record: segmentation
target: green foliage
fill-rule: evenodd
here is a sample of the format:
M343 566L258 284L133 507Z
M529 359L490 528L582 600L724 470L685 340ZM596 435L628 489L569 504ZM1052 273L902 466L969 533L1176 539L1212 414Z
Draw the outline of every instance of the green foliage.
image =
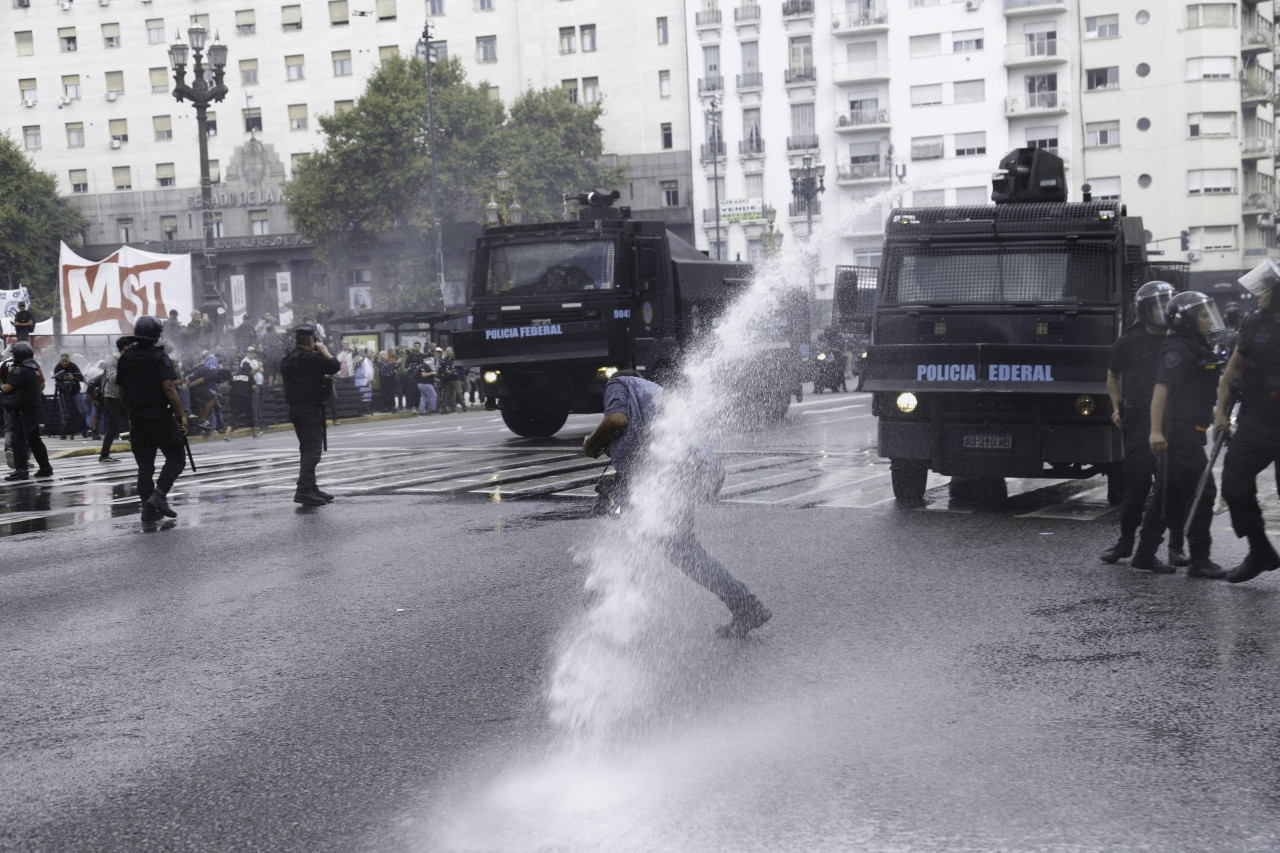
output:
M50 316L57 310L56 288L60 240L78 247L81 234L90 224L71 201L58 195L56 180L52 175L38 170L15 140L5 134L0 134L0 289L16 289L25 283L32 299L31 311L40 319Z
M422 310L441 307L434 248L437 223L484 222L484 205L497 195L495 174L504 167L512 177L513 199L522 203L526 222L561 218L563 192L615 185L622 179L620 171L603 172L597 162L601 154L600 105L582 106L569 103L561 89L525 92L513 103L510 116L501 102L491 99L487 83L469 84L457 58L433 65L431 94L435 133L433 140L428 119L427 67L420 59L392 59L369 79L364 93L349 112L319 118L326 145L302 161L288 187L289 212L299 233L313 242L319 259L335 270L347 267L355 256L372 255L375 272L374 309L379 310ZM432 208L431 151L435 154L438 213ZM446 243L445 254L465 254L470 247Z

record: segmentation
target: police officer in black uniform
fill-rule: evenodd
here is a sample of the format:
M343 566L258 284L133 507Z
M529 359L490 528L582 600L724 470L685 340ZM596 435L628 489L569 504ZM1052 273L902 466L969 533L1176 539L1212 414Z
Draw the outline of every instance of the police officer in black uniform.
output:
M1222 361L1212 343L1214 335L1224 328L1214 300L1197 290L1174 295L1166 309L1168 333L1159 351L1150 414L1150 449L1157 459L1155 492L1146 509L1137 548L1130 565L1157 573L1173 573L1175 568L1159 561L1155 555L1165 530L1182 526L1195 497L1195 490L1206 467L1205 436L1212 422ZM1225 571L1209 559L1211 538L1209 530L1216 490L1210 476L1187 533L1190 554L1188 576L1211 579L1223 578Z
M334 496L319 490L316 481L316 469L321 457L324 440L325 403L333 386L328 377L339 372L340 363L316 337L315 328L308 326L300 326L295 329L295 348L281 360L280 368L289 414L300 444L300 472L293 501L306 506L318 506L332 500Z
M14 459L14 471L3 479L7 481L24 481L28 479L28 455L33 455L39 467L34 475L38 478L52 477L53 473L46 448L39 434L44 381L34 357L34 351L28 342L20 341L11 347L12 362L7 364L0 389L6 419L7 441Z
M1257 498L1256 477L1269 465L1275 464L1280 478L1280 304L1275 299L1275 286L1280 280L1280 265L1270 259L1240 279L1240 284L1258 298L1258 310L1243 320L1235 350L1229 360L1220 383L1215 428L1227 429L1234 398L1238 390L1241 404L1236 430L1230 441L1222 475L1222 492L1229 509L1234 533L1248 541L1249 551L1243 562L1229 571L1225 579L1233 583L1245 582L1280 566L1280 557L1267 536Z
M1099 557L1103 562L1112 563L1132 555L1136 533L1142 521L1144 508L1156 470L1156 460L1150 449L1150 410L1155 378L1158 352L1166 337L1166 309L1177 290L1165 281L1150 281L1140 287L1135 296L1136 322L1114 343L1108 367L1107 383L1112 405L1112 421L1122 431L1124 444L1123 475L1119 540ZM1179 524L1170 534L1169 564L1184 567L1188 563L1182 551L1183 532Z
M135 322L132 337L135 343L120 353L116 375L121 404L129 418L131 448L138 468L137 489L142 505L142 522L157 522L162 517L176 518L177 514L168 504L167 496L185 465L184 453L187 419L174 383L178 376L173 364L159 342L162 332L161 320L150 316L141 316ZM153 480L157 450L163 454L164 462L158 479Z
M1237 302L1228 302L1225 306L1222 313L1224 323L1226 327L1218 337L1217 344L1224 357L1229 359L1235 350L1239 341L1241 318L1241 310Z

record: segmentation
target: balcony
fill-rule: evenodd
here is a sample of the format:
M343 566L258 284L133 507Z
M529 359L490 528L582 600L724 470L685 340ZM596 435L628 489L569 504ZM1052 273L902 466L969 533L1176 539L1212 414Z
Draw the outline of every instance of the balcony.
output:
M787 145L788 151L794 151L817 150L819 147L819 137L815 134L800 135L787 137Z
M788 215L793 218L803 218L811 215L816 217L821 215L821 200L816 198L809 202L802 200L790 202L788 206Z
M1243 54L1247 56L1270 52L1274 49L1275 33L1274 23L1254 14L1245 23L1242 33L1241 49Z
M834 63L833 68L833 79L835 83L840 84L854 83L862 81L883 80L889 80L889 60L865 60L858 62L850 62Z
M847 164L837 166L836 182L841 185L854 184L866 182L885 182L891 180L891 168L888 163L878 160L873 162Z
M812 16L814 13L814 4L813 0L784 0L782 7L782 13L784 18L806 16Z
M784 76L786 84L811 83L816 81L816 68L812 66L807 67L799 67L787 69Z
M750 138L748 139L739 141L738 145L739 151L739 155L743 157L759 157L764 155L765 147L765 141L761 138Z
M882 109L870 109L843 111L836 114L836 133L844 133L875 129L880 130L886 128L890 123L890 112L888 108Z
M726 152L725 145L722 141L717 143L703 143L700 147L700 155L702 161L707 162L713 159L724 159Z
M1005 49L1004 63L1005 67L1011 67L1066 63L1069 59L1069 42L1063 38L1041 41L1026 41L1007 45Z
M1005 115L1009 117L1028 115L1038 115L1061 114L1068 112L1070 101L1069 92L1063 91L1049 91L1032 94L1025 94L1006 97Z
M1004 0L1004 15L1011 16L1028 15L1043 12L1064 12L1068 10L1068 0Z
M1275 88L1274 76L1269 70L1256 66L1251 66L1246 72L1241 81L1241 97L1242 105L1259 104L1271 100L1274 94Z
M718 8L714 10L702 11L696 13L695 18L695 23L697 27L718 27L721 23L721 12Z
M751 72L736 75L736 88L739 90L759 88L763 86L763 72Z
M1274 137L1249 137L1241 140L1241 155L1243 160L1254 160L1274 156L1276 149Z
M734 9L734 15L735 23L755 23L759 21L761 17L761 9L759 5L754 3L745 3Z
M850 35L888 29L888 11L883 3L876 3L870 9L851 13L837 14L833 19L833 31L835 35Z
M1242 201L1242 215L1249 216L1272 214L1277 210L1277 199L1273 194L1266 192L1254 192L1245 195Z
M715 92L723 91L724 87L724 77L719 75L700 78L698 81L698 89L700 93Z
M939 136L936 141L922 142L917 142L913 141L910 148L910 157L913 161L918 160L943 159L944 155L944 144Z

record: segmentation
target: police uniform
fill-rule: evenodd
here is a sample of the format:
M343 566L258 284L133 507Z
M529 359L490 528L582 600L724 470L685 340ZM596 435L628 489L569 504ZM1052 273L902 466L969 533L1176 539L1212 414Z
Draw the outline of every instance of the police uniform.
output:
M294 501L306 505L319 505L333 498L318 489L315 472L323 450L325 423L325 402L330 393L332 385L328 377L339 372L340 364L336 358L324 355L319 350L296 347L281 360L280 369L289 415L300 444L300 469ZM314 335L314 331L307 327L300 327L294 331L300 336L307 334Z
M49 477L53 474L46 448L39 434L43 396L43 381L28 344L22 343L27 352L15 352L15 362L8 366L3 384L11 390L4 391L2 401L6 419L7 443L13 454L14 471L4 479L11 481L28 480L28 458L33 455L39 467L35 476L42 478ZM25 356L18 361L17 356Z
M1155 491L1144 515L1139 541L1132 563L1134 567L1165 573L1174 571L1173 567L1160 563L1154 556L1166 530L1182 526L1195 497L1195 491L1207 463L1205 448L1207 431L1212 424L1222 363L1219 353L1198 336L1170 333L1164 340L1157 359L1155 383L1168 386L1163 430L1168 446L1157 465ZM1188 574L1206 577L1221 577L1221 570L1208 562L1211 543L1210 526L1216 489L1210 476L1187 533L1191 567Z
M1266 533L1257 497L1256 476L1269 465L1277 464L1277 476L1280 477L1280 323L1274 310L1251 314L1241 326L1237 351L1245 361L1236 430L1229 444L1222 474L1222 492L1230 512L1232 527L1237 536L1248 540L1250 551L1245 563L1228 573L1227 580L1235 582L1243 581L1280 565L1280 560Z
M167 495L185 466L185 442L178 423L185 423L185 416L180 407L175 411L165 389L164 381L177 381L178 373L156 337L138 336L137 343L120 353L116 370L116 382L123 405L129 417L131 450L138 468L137 493L142 502L143 521L155 521L160 514L176 518L176 513L168 507ZM163 453L164 461L158 478L153 480L157 452ZM160 330L159 321L155 321L156 335ZM140 331L142 317L134 332Z

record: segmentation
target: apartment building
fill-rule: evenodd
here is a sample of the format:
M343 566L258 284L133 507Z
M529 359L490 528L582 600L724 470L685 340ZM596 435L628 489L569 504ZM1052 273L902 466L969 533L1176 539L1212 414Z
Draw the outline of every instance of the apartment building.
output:
M598 0L290 0L272 5L205 0L0 0L0 85L9 87L0 127L24 145L38 167L52 173L93 223L86 237L86 254L97 258L124 242L158 252L203 252L197 122L193 107L173 99L167 48L196 21L228 46L226 99L209 109L209 153L215 188L215 230L219 280L225 292L230 275L245 275L250 311L273 309L276 271L290 270L296 295L349 305L376 283L372 262L333 272L318 267L287 217L282 189L297 159L321 145L317 116L349 108L363 91L366 79L387 57L412 54L429 19L437 55L460 57L472 82L487 81L491 95L509 103L527 88L560 87L572 101L603 103L604 146L610 162L626 166L629 179L623 197L641 216L663 219L690 237L688 114L682 3L672 0L624 5ZM446 258L447 304L462 300L467 257Z

